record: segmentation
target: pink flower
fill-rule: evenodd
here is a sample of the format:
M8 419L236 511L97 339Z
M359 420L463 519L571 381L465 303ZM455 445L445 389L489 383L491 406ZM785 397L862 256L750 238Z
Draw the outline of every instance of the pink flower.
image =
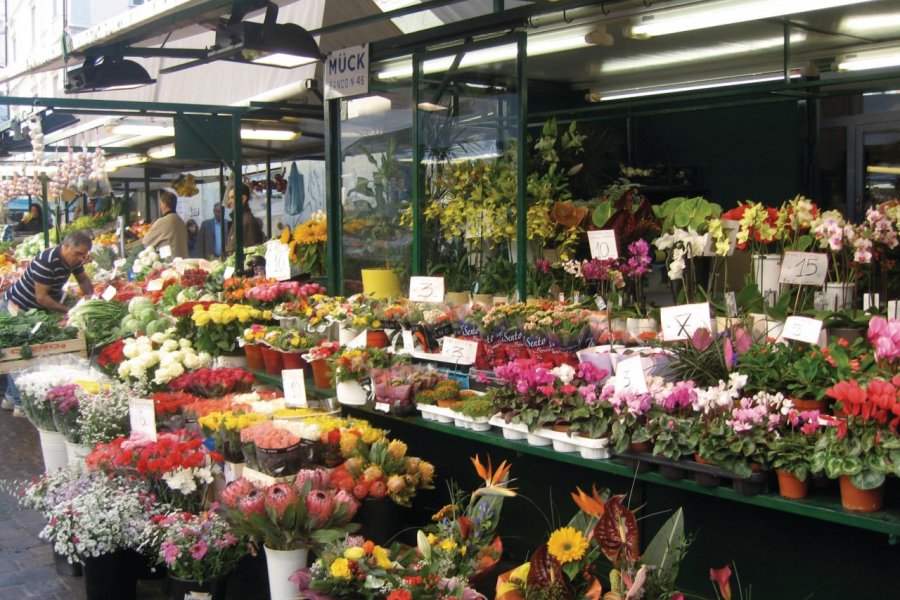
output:
M236 508L239 500L253 489L253 485L246 479L242 477L227 484L224 490L220 493L219 498L223 504L231 508Z
M176 561L180 551L176 545L166 541L161 546L164 558L165 564L170 565Z
M248 492L248 494L240 498L238 502L238 506L245 517L254 514L265 514L266 510L265 505L265 494L260 490L254 488Z
M266 490L265 497L265 507L268 509L273 509L277 517L281 518L287 508L295 503L300 499L296 489L292 486L286 483L278 483L271 486Z
M336 492L334 496L334 501L335 505L345 505L347 514L345 518L348 521L354 517L360 505L358 500L348 491L341 489Z
M330 493L323 490L312 490L306 498L306 505L309 516L315 518L315 522L319 527L323 524L330 518L334 508L334 499Z
M208 548L207 542L203 540L200 540L194 544L190 548L191 556L196 560L200 560L206 555Z

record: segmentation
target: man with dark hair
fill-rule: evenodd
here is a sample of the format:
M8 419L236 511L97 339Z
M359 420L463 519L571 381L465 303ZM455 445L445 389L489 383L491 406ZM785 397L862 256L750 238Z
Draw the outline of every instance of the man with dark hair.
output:
M238 188L242 204L242 222L240 225L242 228L242 244L244 248L257 245L266 241L260 224L256 217L252 214L249 204L250 192L246 186L239 184ZM226 253L230 254L234 252L236 243L235 236L235 223L233 219L226 247ZM228 208L233 212L236 195L234 188L229 192L228 203Z
M143 238L143 243L145 247L153 246L158 253L162 248L168 246L172 257L189 258L187 227L184 222L176 212L177 202L177 195L164 189L159 196L159 208L161 216L154 222Z
M93 286L83 267L89 261L92 242L90 235L83 231L76 231L69 234L60 245L43 251L36 256L25 270L21 278L8 289L4 297L7 307L13 306L20 310L38 309L68 313L69 308L61 303L63 287L71 275L74 275L84 295L90 297L93 293Z
M200 257L207 258L213 256L217 258L221 258L224 251L225 243L225 233L223 230L223 209L221 203L216 203L213 208L214 214L214 218L205 220L201 223L199 237Z

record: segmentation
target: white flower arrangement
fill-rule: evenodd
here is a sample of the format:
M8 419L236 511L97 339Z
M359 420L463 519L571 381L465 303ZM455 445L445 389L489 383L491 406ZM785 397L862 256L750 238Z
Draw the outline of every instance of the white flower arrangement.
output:
M188 468L179 467L172 471L163 474L162 479L172 490L179 492L184 495L188 495L202 488L198 484L205 486L213 482L213 477L218 466L204 466Z
M114 383L103 388L99 394L89 395L80 403L78 422L81 432L81 443L88 445L95 445L99 443L108 443L118 437L128 435L130 429L129 402L130 397L139 395L128 386L120 383Z
M697 389L696 399L693 404L693 409L697 412L707 415L721 409L726 409L732 407L735 400L741 398L741 391L746 384L747 376L737 372L732 372L727 382L720 380L718 385L707 388L701 388Z
M53 431L57 428L53 423L51 408L47 400L47 394L52 388L77 382L93 382L100 383L108 380L100 373L88 368L66 365L62 369L60 364L54 364L45 365L14 376L14 382L22 399L26 414L35 427L45 430Z
M672 232L660 236L654 243L660 250L671 250L668 266L668 275L670 279L682 279L684 270L686 266L685 259L692 260L696 257L702 256L709 240L709 234L701 235L692 228L686 230L678 228Z
M160 387L188 371L208 366L211 362L211 356L205 352L197 353L188 339L173 339L171 331L164 334L157 333L150 337L142 336L135 339L125 339L123 353L126 359L118 366L118 377L125 382L145 382Z
M286 430L300 438L305 440L318 441L321 437L321 429L319 425L308 421L309 420L292 421L276 419L273 424L282 429Z

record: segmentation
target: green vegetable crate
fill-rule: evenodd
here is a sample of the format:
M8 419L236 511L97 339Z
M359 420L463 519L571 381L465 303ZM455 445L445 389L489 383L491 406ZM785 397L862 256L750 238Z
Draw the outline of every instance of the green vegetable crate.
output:
M83 332L79 331L76 338L30 345L31 359L22 358L23 347L13 347L0 349L0 375L32 366L42 357L66 353L75 353L83 357L87 357L86 345Z

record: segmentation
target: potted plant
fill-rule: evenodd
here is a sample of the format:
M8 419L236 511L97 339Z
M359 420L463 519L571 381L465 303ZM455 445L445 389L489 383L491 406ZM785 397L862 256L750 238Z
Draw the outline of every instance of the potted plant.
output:
M332 355L327 361L332 370L336 384L336 391L339 402L352 405L362 405L366 403L368 394L362 385L366 380L370 380L372 369L377 366L388 366L390 358L385 351L375 348L367 347L365 348L345 348Z
M154 517L143 544L153 552L158 563L167 567L168 592L172 600L182 600L187 596L203 593L211 600L224 600L226 577L234 568L240 559L248 553L248 544L233 534L227 521L217 513L206 512L199 515L178 512Z
M810 468L816 445L822 434L822 429L819 423L820 414L818 410L800 411L793 408L784 418L784 424L773 432L767 443L769 463L776 473L778 479L780 496L795 499L804 498L808 492L808 479L811 472Z
M825 393L831 380L830 378L832 367L826 360L826 355L819 349L812 347L805 349L799 357L786 365L786 369L782 373L782 388L791 397L794 407L800 410L823 410L826 406L824 399Z
M231 525L234 534L262 544L265 548L269 577L270 595L273 600L289 600L295 597L295 589L289 578L293 573L307 564L309 550L320 551L324 546L341 538L354 529L352 522L359 505L349 492L334 489L327 470L300 471L291 483L278 483L264 487L257 487L242 477L228 484L218 497L224 507L224 516Z

